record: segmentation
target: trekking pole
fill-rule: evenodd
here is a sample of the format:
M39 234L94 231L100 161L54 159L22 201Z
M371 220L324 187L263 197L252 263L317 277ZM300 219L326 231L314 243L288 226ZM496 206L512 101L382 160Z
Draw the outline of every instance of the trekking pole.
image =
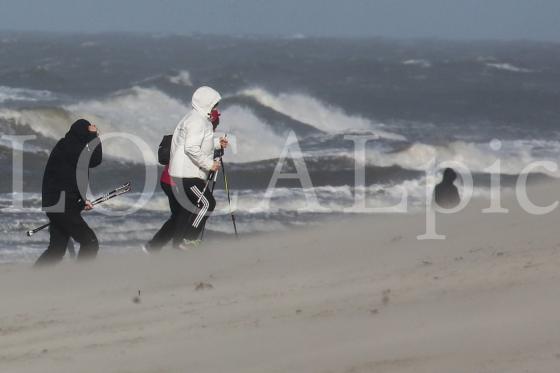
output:
M197 206L199 204L203 195L207 188L209 182L212 181L211 194L212 196L214 191L217 180L217 175L219 171L218 169L218 171L214 171L209 174L206 184L201 196L199 198L197 202ZM214 151L214 161L220 159L223 154L223 148ZM204 236L205 230L205 224L200 234L200 240L202 240Z
M100 197L91 202L92 206L98 205L122 194L129 192L131 189L129 182L111 191L106 193ZM36 233L50 226L50 223L46 223L46 224L26 232L27 236L30 237Z
M27 231L26 233L28 237L30 237L34 234L46 228L51 224L49 223L47 223L43 225L32 230Z
M212 174L214 175L210 175L209 180L212 180L212 186L210 192L212 196L215 188L215 184L216 185L218 171L217 171ZM205 230L206 225L204 225L201 232L200 236L200 240L202 241L204 236ZM203 196L199 197L199 202L202 197Z
M224 184L227 195L229 207L235 234L236 238L238 238L238 233L236 225L235 216L231 208L231 200L228 181L224 164L223 159L220 157L221 168L223 173Z
M217 171L211 171L208 176L207 180L201 194L198 199L197 201L197 205L199 204L202 199L202 198L208 187L209 183L211 180L216 178L217 176Z

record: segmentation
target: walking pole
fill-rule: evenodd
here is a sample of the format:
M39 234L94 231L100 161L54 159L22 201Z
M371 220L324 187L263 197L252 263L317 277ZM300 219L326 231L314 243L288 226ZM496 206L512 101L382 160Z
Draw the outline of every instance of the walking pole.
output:
M212 196L216 185L218 170L211 175L210 176L208 180L212 180L211 194ZM202 229L200 237L201 242L202 241L204 236L206 224L205 224ZM202 195L199 199L199 203L202 197Z
M231 216L235 234L236 238L238 238L238 233L234 214L231 208L231 200L228 181L224 164L223 159L220 157L221 168L223 173L224 184L227 195L230 210L230 214Z
M209 174L201 195L199 197L197 201L197 205L199 204L202 198L208 187L209 182L215 177L216 172L212 171Z
M93 206L100 204L120 195L129 192L131 189L130 182L128 182L103 195L91 202ZM50 222L31 230L26 231L27 236L30 237L36 233L50 226Z

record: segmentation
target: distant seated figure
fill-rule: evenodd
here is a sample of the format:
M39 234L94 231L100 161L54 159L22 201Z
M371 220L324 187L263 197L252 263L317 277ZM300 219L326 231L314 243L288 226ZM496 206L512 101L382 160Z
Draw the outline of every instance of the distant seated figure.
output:
M436 186L434 191L435 203L441 208L451 209L459 205L460 201L460 198L457 187L453 184L457 177L456 172L450 168L445 168L443 176L443 180Z

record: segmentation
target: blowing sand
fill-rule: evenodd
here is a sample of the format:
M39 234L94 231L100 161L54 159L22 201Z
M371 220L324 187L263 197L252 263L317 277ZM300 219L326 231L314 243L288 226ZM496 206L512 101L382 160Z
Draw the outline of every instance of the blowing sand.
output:
M510 200L511 214L481 214L480 209L488 206L472 203L466 212L438 217L438 232L449 237L444 241L417 241L416 236L425 232L424 215L386 215L360 218L287 233L265 235L236 241L216 241L186 253L169 250L147 257L140 252L121 255L101 254L93 264L81 265L67 261L51 269L33 271L26 265L9 265L0 267L0 372L349 372L448 372L453 373L514 372L557 372L560 366L560 209L546 216L528 215ZM560 188L554 186L541 189L537 194L549 203Z

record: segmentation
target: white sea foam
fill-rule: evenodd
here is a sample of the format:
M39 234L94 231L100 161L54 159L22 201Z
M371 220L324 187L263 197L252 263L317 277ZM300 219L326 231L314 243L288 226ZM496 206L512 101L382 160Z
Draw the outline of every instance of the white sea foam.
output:
M262 105L281 113L293 119L310 125L322 131L331 133L342 132L349 130L370 130L381 138L393 140L406 140L403 136L382 130L383 125L374 123L368 119L357 115L349 115L340 108L325 103L313 97L299 93L283 93L275 95L261 88L250 88L239 92L239 95L247 96L253 98Z
M516 66L509 63L486 63L486 66L499 70L522 73L529 73L534 72L533 70Z
M62 137L67 131L74 118L71 112L58 108L41 108L39 109L24 109L20 110L6 109L0 109L0 119L2 120L11 122L16 125L23 126L28 126L37 133L48 138L56 139Z
M277 187L271 193L269 203L263 204L267 190L256 189L232 190L232 196L233 206L236 213L249 216L272 213L273 214L294 213L302 209L306 213L343 213L345 209L351 208L354 203L354 193L358 190L366 195L367 207L387 207L399 202L405 190L409 198L410 206L418 206L424 202L426 184L424 179L419 180L407 180L398 185L382 184L355 187L350 185L334 186L318 186L311 189ZM102 207L112 210L124 210L128 209L141 198L141 193L131 193L106 202ZM161 193L155 193L141 211L146 211L167 213L169 209L166 196ZM217 201L216 214L229 215L229 207L225 193L222 189L214 191L214 195ZM307 206L306 192L314 192L319 204Z
M216 134L217 136L221 136L226 132L230 138L234 135L236 141L232 143L231 151L228 155L228 160L235 162L245 162L276 158L280 156L286 137L277 134L270 126L270 125L259 118L248 108L235 105L227 108L222 113L223 120Z
M52 92L45 90L37 90L21 88L16 88L5 86L0 86L0 103L11 102L28 102L49 101L53 101L56 97Z
M428 169L434 160L438 163L449 161L460 162L469 168L471 172L484 172L499 159L501 163L501 173L505 174L516 175L532 163L538 161L550 161L558 163L560 168L560 142L554 141L530 140L518 140L514 141L505 141L501 143L501 148L497 150L492 149L489 143L469 143L460 141L452 142L447 145L436 146L420 143L415 143L402 151L387 153L372 149L366 149L366 160L369 165L385 167L396 166L406 169L424 171ZM354 152L342 150L334 152L326 152L332 155L336 155L354 158ZM542 169L538 169L544 173L556 177L560 177L560 172L552 172ZM325 155L325 151L315 152L315 155Z
M411 60L406 60L401 63L404 65L409 65L418 66L424 68L428 68L432 66L430 61L423 59L409 59Z
M178 73L178 74L174 76L168 77L168 79L171 83L179 85L186 86L190 87L193 86L191 75L189 71L183 70Z

